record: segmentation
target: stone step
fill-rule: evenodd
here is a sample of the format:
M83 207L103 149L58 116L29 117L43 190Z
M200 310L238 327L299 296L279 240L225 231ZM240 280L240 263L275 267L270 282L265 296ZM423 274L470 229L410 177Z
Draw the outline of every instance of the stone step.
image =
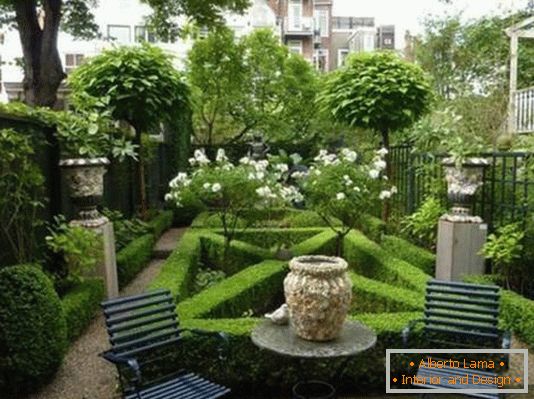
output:
M153 256L157 259L166 259L172 252L175 248L179 240L185 231L185 228L171 228L164 233L159 239L156 243L153 249Z

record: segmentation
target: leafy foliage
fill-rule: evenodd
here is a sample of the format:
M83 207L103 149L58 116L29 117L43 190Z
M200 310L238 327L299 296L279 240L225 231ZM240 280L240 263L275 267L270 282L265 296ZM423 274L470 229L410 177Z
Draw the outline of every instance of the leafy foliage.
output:
M7 397L36 389L46 384L59 367L66 349L67 341L67 327L59 299L50 280L34 265L19 265L5 268L0 271L0 330L0 346L2 353L2 360L0 364L0 390L8 395Z
M246 137L253 131L261 131L265 137L272 140L289 142L307 139L323 132L324 123L315 103L319 80L311 65L300 56L289 54L287 48L281 44L271 30L257 30L237 41L231 29L225 28L211 32L205 39L197 40L189 54L187 67L189 81L192 87L196 140L201 143L210 144L217 142L233 142Z
M1 194L0 199L0 238L10 246L18 262L27 262L32 260L36 243L35 236L35 230L41 222L38 217L38 212L43 206L43 190L44 178L35 160L37 143L29 134L9 129L1 129L0 134L0 190Z
M498 273L505 282L509 288L518 278L520 282L524 274L526 265L522 265L520 261L522 256L523 248L524 230L523 232L518 224L509 224L499 227L496 233L490 235L482 249L482 253L487 259L491 259L493 263L494 272Z
M88 96L83 96L83 107L75 112L71 111L55 111L42 107L30 107L22 103L0 104L0 110L12 115L21 116L56 129L56 136L59 142L62 156L68 158L110 156L123 160L126 156L135 158L135 147L127 138L124 132L114 126L111 119L108 104L103 100ZM97 105L102 110L97 112L88 105L91 104Z
M138 218L126 219L120 211L105 209L101 212L105 216L113 223L115 238L115 243L116 251L119 251L136 238L149 232L149 227L147 223Z
M360 223L368 210L381 200L391 197L396 191L396 187L386 190L386 185L382 174L385 168L385 163L383 159L388 150L383 149L377 152L375 156L369 164L362 161L357 163L357 153L348 149L343 149L339 156L335 154L330 154L325 150L321 151L310 168L310 172L302 181L303 190L307 206L319 214L332 230L338 234L340 241L349 231ZM337 224L337 220L341 221L341 225Z
M431 88L421 68L415 65L402 60L392 53L365 53L355 55L348 58L344 67L334 72L325 84L324 90L321 96L321 100L326 110L330 112L335 119L353 126L367 128L381 132L396 130L409 126L428 111L431 100Z
M429 249L434 249L436 245L437 233L437 228L440 217L445 213L446 209L440 201L434 197L427 197L419 208L413 213L402 220L402 232L415 241L417 244Z
M65 277L69 280L79 281L83 279L83 276L92 271L101 260L102 254L102 239L95 232L80 226L72 226L68 224L63 216L55 216L54 223L49 229L49 235L45 237L47 245L50 250L61 257L68 273Z

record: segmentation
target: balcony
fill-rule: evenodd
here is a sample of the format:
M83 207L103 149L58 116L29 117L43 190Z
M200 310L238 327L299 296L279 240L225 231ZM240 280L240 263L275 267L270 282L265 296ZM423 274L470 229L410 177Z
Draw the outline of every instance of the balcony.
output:
M314 32L314 17L308 17L292 18L284 17L283 32L286 36L290 35L295 36L313 36Z

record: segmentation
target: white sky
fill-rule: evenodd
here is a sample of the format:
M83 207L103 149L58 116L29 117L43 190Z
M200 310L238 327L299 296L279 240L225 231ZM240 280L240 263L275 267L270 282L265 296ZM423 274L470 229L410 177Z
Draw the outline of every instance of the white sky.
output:
M375 17L376 24L396 24L397 47L402 48L405 30L409 30L413 33L421 33L422 29L421 21L429 14L443 15L447 12L452 13L460 10L466 19L479 17L488 14L501 14L524 7L528 4L528 0L453 0L452 5L444 5L437 0L334 0L333 15L341 15L367 17Z

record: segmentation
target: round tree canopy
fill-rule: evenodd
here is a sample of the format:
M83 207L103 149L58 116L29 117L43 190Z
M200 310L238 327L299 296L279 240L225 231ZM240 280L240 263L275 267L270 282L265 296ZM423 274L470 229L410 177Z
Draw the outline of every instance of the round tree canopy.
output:
M320 99L326 111L331 113L334 118L339 121L355 127L370 128L378 131L385 132L399 129L409 126L427 112L432 98L431 86L420 66L402 60L392 52L380 52L378 53L364 53L351 56L344 67L334 72L327 80Z

